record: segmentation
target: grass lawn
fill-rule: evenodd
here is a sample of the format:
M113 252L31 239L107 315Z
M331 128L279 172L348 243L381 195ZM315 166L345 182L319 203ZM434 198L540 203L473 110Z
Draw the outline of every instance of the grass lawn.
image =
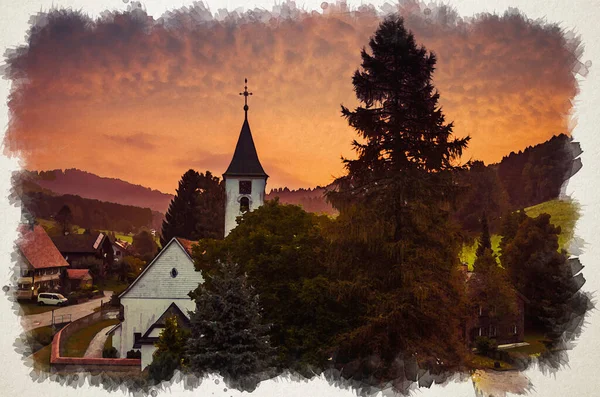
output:
M102 280L104 281L98 283L98 287L100 290L109 291L113 291L119 294L125 290L129 285L127 282L123 282L115 279L109 279L105 280Z
M119 324L119 319L109 319L107 320L103 320L79 331L73 334L65 343L65 357L83 357L90 343L94 337L99 331L108 326Z
M104 345L104 349L109 349L113 347L112 339L113 337L111 334L106 340L106 341Z
M33 366L35 370L49 372L50 370L51 345L48 345L39 350L31 356L33 360Z
M472 368L477 369L484 369L505 370L509 370L514 368L513 366L505 362L492 359L488 357L476 354L473 354L468 361L468 363ZM494 367L494 362L498 361L500 365L499 369Z
M35 352L48 345L51 344L54 334L53 330L51 326L42 326L23 333L19 336L18 340L30 347L32 352Z
M561 228L561 233L559 236L559 247L567 249L574 235L575 224L579 215L579 208L578 204L572 201L562 200L557 199L545 202L525 209L526 214L530 217L534 218L543 213L547 213L551 215L550 223ZM473 265L478 242L476 241L472 246L464 246L461 252L460 257L461 262L469 264L469 270L473 270ZM495 234L491 236L492 248L496 255L500 255L500 251L499 246L501 239L500 235Z
M58 308L58 306L49 306L45 305L40 307L37 303L26 301L20 301L18 303L24 315L38 314L48 312Z
M520 355L537 356L548 351L544 342L546 339L543 335L537 334L527 334L524 339L529 345L505 350L512 355Z

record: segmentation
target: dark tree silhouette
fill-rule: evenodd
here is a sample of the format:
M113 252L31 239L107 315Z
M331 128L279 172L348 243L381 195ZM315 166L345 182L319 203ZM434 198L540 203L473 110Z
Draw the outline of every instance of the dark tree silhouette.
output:
M335 181L335 190L328 192L328 197L340 213L333 238L337 258L334 265L341 278L340 291L357 301L358 327L340 336L343 343L336 356L340 366L352 362L361 362L365 376L395 377L399 357L414 357L418 364L433 370L460 364L465 348L459 332L465 294L464 282L459 270L458 255L460 248L457 231L450 222L447 208L453 197L455 186L453 172L462 168L456 164L470 137L460 139L452 137L452 123L447 123L438 104L439 95L431 84L436 58L423 47L416 44L414 36L405 29L402 17L392 16L383 21L369 43L372 54L362 51L362 68L353 75L354 88L361 106L352 111L342 106L342 114L357 132L361 140L352 142L358 157L354 160L344 160L349 174ZM375 353L383 362L381 366L369 367L369 359Z
M60 225L62 234L65 235L69 233L72 225L73 217L71 209L68 205L63 205L56 215L55 218L56 222Z
M171 202L162 225L161 240L161 245L165 246L173 237L179 237L195 241L202 238L222 238L224 234L224 214L225 196L224 189L218 177L214 177L208 170L203 174L190 169L182 176L175 196Z
M478 258L482 256L486 250L492 251L492 246L489 228L486 214L484 211L481 221L481 233L476 251L476 257Z

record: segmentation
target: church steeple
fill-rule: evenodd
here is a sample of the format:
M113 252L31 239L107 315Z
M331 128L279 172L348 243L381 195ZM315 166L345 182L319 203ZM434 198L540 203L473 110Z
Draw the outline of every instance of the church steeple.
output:
M230 164L223 176L225 183L226 196L225 215L225 237L237 226L237 218L247 212L255 209L261 206L264 202L266 182L268 177L263 168L259 160L250 129L248 118L248 96L253 95L248 91L246 78L244 92L239 94L244 96L244 108L245 117L233 156Z
M248 96L253 95L247 89L247 85L244 88L244 92L239 94L244 96L244 107L245 117L234 153L230 164L223 176L225 177L236 176L245 176L268 177L263 168L259 160L255 145L252 136L248 121ZM247 84L247 78L244 82Z

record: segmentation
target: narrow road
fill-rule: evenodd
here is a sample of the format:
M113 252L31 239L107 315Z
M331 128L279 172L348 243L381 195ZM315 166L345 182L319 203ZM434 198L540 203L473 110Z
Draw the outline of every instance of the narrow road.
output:
M92 313L94 309L100 306L101 301L108 302L112 295L112 291L104 291L104 297L97 298L84 303L62 307L58 308L54 310L54 317L60 322L62 315L66 322L68 320L68 315L71 315L70 320L73 321ZM50 311L44 313L21 316L21 324L25 332L35 328L50 325L52 324L52 312Z
M109 336L105 334L111 329L115 326L113 325L106 327L98 332L94 337L90 343L83 357L94 358L102 358L102 354L105 342Z

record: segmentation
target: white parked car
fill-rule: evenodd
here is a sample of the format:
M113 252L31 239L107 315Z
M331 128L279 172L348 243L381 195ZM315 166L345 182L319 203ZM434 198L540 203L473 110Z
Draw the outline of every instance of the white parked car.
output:
M49 305L62 306L67 304L68 300L62 294L56 293L39 293L37 299L38 305Z

